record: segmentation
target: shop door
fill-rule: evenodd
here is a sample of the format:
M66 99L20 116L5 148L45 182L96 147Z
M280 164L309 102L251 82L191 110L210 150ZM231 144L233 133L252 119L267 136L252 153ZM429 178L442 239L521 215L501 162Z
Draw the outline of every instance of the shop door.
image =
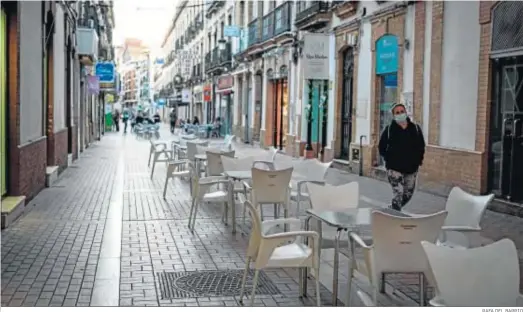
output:
M251 142L250 141L249 132L250 134L250 119L252 107L251 103L252 99L252 89L250 81L250 79L247 80L248 85L247 96L247 101L244 106L246 114L245 117L245 127L244 131L245 135L244 141L247 143Z
M273 82L274 103L273 136L273 147L282 150L286 145L286 136L288 133L288 105L287 101L288 97L287 79L278 79Z
M347 160L349 156L350 144L352 141L352 122L353 100L352 102L353 94L353 69L354 61L352 49L348 49L344 55L343 77L342 102L341 139L341 150L340 157Z
M522 56L494 60L493 95L490 155L490 185L493 192L497 195L510 201L523 202L523 56Z
M7 145L7 102L7 69L7 32L6 15L3 9L1 10L0 17L0 196L3 196L7 191Z

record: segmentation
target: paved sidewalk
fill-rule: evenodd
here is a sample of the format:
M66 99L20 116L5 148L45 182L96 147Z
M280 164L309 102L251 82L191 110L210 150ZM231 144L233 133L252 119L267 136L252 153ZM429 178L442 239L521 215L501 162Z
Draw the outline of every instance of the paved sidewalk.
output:
M240 234L232 235L230 226L221 224L219 208L211 206L200 209L194 234L187 230L190 196L187 182L176 180L169 185L167 200L161 199L166 166L159 164L152 181L147 163L149 142L137 140L133 135L109 134L86 150L81 159L63 173L56 185L41 192L28 206L31 210L12 226L1 233L2 305L21 306L239 306L235 289L244 267L247 238ZM293 269L266 270L255 302L255 306L314 306L314 281L309 282L308 298L298 299L297 271ZM372 206L384 206L391 196L389 187L384 183L331 169L328 175L328 182L336 184L359 180L363 203ZM493 240L507 235L523 248L521 233L523 222L519 219L487 211L484 221L484 236ZM325 306L331 304L332 264L332 253L324 250L322 254L322 301ZM408 207L424 207L412 211L425 212L443 209L445 199L419 192ZM415 298L416 286L413 277L396 275L390 277L390 282L405 295ZM342 258L338 298L346 303L345 289L347 261ZM406 298L384 296L379 299L382 305L415 305ZM244 155L260 153L260 149L236 143L237 152ZM364 290L368 290L366 284L357 282ZM203 293L220 288L211 295ZM361 305L357 299L351 305ZM171 287L174 282L178 290Z

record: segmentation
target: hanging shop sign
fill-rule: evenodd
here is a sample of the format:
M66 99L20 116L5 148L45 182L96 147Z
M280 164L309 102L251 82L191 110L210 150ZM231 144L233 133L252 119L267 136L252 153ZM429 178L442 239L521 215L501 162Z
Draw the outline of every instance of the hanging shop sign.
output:
M211 102L212 100L212 85L208 84L210 85L205 85L203 89L203 101L207 102Z
M224 26L224 28L223 32L225 37L240 37L240 29L238 26L232 25L226 25L228 26Z
M233 87L234 79L232 75L228 75L226 76L222 76L217 79L217 89L221 91L221 90L230 89Z
M303 57L302 61L305 79L310 79L327 80L330 78L329 67L330 41L330 35L326 34L307 33L304 37Z
M114 63L110 62L97 62L95 66L95 75L99 77L100 84L101 83L114 83L115 79L115 67Z
M383 35L376 43L376 74L381 75L390 73L394 73L398 71L398 53L399 53L397 36L393 35Z
M191 94L191 90L189 89L183 89L181 95L181 102L184 103L190 103L192 95Z
M88 75L87 78L87 87L88 93L97 95L98 93L99 95L100 87L99 77L97 76Z

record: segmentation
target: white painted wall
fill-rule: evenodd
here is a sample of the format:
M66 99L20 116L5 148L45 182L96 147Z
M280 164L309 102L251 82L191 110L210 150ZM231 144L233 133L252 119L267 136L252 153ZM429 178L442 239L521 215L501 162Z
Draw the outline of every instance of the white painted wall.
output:
M430 75L431 53L432 31L432 2L427 1L425 8L425 26L424 49L423 80L423 130L425 138L428 138L429 133L430 113Z
M332 141L334 138L334 128L335 108L336 98L335 100L336 82L336 64L337 60L336 55L336 40L335 35L331 35L329 39L329 71L331 74L329 81L328 101L327 140L327 147L332 148ZM332 88L329 87L332 86Z
M409 49L404 49L403 58L403 94L408 93L413 94L414 84L413 86L414 78L414 43L415 11L415 5L411 5L407 7L407 11L405 17L405 27L404 32L405 40L409 40ZM407 104L406 98L402 97L402 102L408 105L410 110L411 118L414 118L414 109L413 100L412 95Z
M64 33L65 29L64 20L64 13L61 5L56 5L55 28L55 32L53 42L54 90L54 132L64 129L66 127L65 120L66 109L65 107L66 103L65 98L65 49L66 49Z
M43 131L44 127L43 124L42 81L42 27L41 4L38 2L24 1L20 3L21 14L20 25L20 69L22 74L20 76L20 143L23 144L29 141L39 138L44 135Z
M371 107L371 95L372 67L373 58L372 57L372 26L369 20L365 18L360 27L358 63L358 72L356 78L357 101L353 104L356 106L356 132L352 139L353 143L357 143L362 135L366 136L366 140L363 141L369 143L372 112Z
M440 146L470 150L475 150L477 102L478 98L478 81L480 40L479 9L479 2L467 2L458 1L446 3L443 26L443 46L441 84Z

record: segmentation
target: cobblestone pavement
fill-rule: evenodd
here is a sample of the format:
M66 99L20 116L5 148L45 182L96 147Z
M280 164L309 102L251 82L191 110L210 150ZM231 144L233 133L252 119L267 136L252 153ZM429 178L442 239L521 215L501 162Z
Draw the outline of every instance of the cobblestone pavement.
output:
M25 215L9 228L1 232L1 306L239 306L237 294L228 294L203 296L201 292L224 280L217 278L202 277L200 287L191 281L193 289L188 292L172 294L165 293L164 281L169 281L162 272L178 274L185 272L230 270L231 274L244 268L247 238L240 234L232 235L230 226L221 224L219 208L211 206L202 209L198 216L195 233L188 231L187 226L190 198L187 182L178 180L170 183L166 200L161 199L166 166L159 165L152 181L147 163L149 142L136 140L133 135L109 134L88 149L76 163L64 172L54 186L43 191L29 203ZM260 295L256 297L255 306L301 306L314 305L314 282L309 282L308 298L298 299L297 271L293 269L267 270ZM336 184L356 180L360 182L363 202L371 206L384 206L391 195L388 186L384 183L331 169L327 181ZM490 239L498 239L505 236L512 238L521 247L521 219L487 211L484 221L484 236ZM323 250L320 279L322 283L321 297L324 305L331 305L332 265L332 252ZM412 211L425 212L443 209L445 199L419 192L408 207L424 207ZM391 285L412 298L416 292L415 278L401 275L389 277ZM346 302L347 259L342 257L339 290L339 300ZM382 305L414 304L405 297L391 298L384 296L379 298ZM260 153L259 149L236 143L237 152L244 155ZM368 290L366 283L357 283L364 290ZM351 305L361 305L356 298Z

